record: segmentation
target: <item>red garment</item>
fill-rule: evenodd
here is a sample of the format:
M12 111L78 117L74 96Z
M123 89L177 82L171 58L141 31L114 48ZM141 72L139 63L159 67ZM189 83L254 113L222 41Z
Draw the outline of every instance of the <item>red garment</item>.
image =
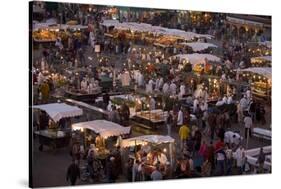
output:
M204 156L207 150L207 145L205 144L201 144L199 151L199 154L202 156Z
M220 140L215 144L215 151L221 150L224 146L224 142Z

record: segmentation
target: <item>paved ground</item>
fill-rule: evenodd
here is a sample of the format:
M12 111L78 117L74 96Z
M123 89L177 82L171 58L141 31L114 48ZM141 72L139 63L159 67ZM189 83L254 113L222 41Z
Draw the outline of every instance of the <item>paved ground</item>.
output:
M71 162L71 158L69 154L69 149L65 148L58 150L54 152L46 148L42 153L38 149L38 139L35 137L33 149L34 154L33 161L33 175L34 187L55 186L59 186L68 185L65 178L66 170L68 166ZM148 130L132 125L133 129L132 136L137 136L147 134L166 134L166 127L163 127L156 131L157 132ZM249 148L253 148L265 146L270 144L270 142L266 141L259 140L255 138L249 139ZM266 107L267 115L267 125L257 125L256 126L268 128L271 122L271 107ZM117 66L121 66L124 60L123 56L114 55L111 61L116 61ZM244 136L244 129L242 125L233 124L231 130L235 131L239 130L242 136ZM176 139L176 144L179 144L178 129L174 128L172 131L172 137ZM87 63L90 63L90 60L86 57L93 56L93 55L90 49L87 49L86 54L85 53ZM40 57L40 51L36 51L34 54L34 59ZM93 118L101 117L95 112L91 112ZM125 181L124 177L121 177L119 181ZM209 141L208 137L203 136L205 140ZM76 184L87 184L80 181ZM81 121L85 120L85 117L82 117ZM245 146L246 141L243 141L243 145ZM219 45L219 41L215 44ZM78 119L74 121L79 121Z
M55 152L47 148L46 147L42 153L38 149L39 146L37 137L36 139L35 137L33 149L34 153L33 164L33 175L34 175L33 179L35 187L43 186L58 186L69 185L66 181L66 176L65 178L67 168L71 162L71 158L69 154L69 148L60 149ZM156 131L152 131L132 125L133 129L132 136L137 136L147 134L166 134L166 128L164 127ZM260 140L256 138L251 138L249 141L249 148L253 148L271 145L269 141L264 140ZM243 127L236 124L232 126L231 130L235 131L239 130L244 137L244 131ZM172 137L176 139L176 145L179 144L178 129L172 129ZM121 176L117 182L126 182L125 176ZM89 184L83 182L79 180L77 183L78 185ZM94 117L98 118L99 116L93 113ZM203 137L207 142L209 137ZM246 141L243 141L243 145L245 146ZM82 117L81 121L84 119ZM74 121L79 121L78 119Z

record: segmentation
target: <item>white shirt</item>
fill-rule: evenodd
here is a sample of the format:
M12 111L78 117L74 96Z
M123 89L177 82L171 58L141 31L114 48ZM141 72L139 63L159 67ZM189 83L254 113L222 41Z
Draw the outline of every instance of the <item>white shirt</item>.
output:
M107 104L107 109L108 111L112 111L112 104L110 100L108 106Z
M173 83L171 83L169 88L170 88L171 93L172 95L176 95L176 85Z
M181 109L178 113L177 121L177 125L183 125L183 113Z
M160 88L161 88L163 84L163 79L162 76L159 80L159 85L158 83L159 87Z
M248 104L246 98L243 97L240 101L240 107L243 109L241 110L245 110L247 108Z
M147 93L152 93L153 91L153 84L154 84L153 80L149 80L149 81L146 87L147 87L146 90Z
M223 160L225 160L225 157L223 153L219 152L217 154L217 159L218 161Z
M185 85L181 85L180 87L180 91L179 96L182 97L185 93Z
M251 117L248 116L244 118L245 128L251 128L252 126L252 121Z
M163 87L163 92L164 94L168 94L169 92L169 87L168 83L165 83Z
M251 95L251 91L249 90L247 90L246 93L247 98L250 99Z
M159 84L160 80L161 79L157 78L155 84L155 89L159 89Z
M44 82L45 78L43 74L40 72L38 76L38 84L40 85Z
M227 104L232 104L233 102L232 96L229 96L227 100Z
M144 82L144 76L140 73L139 72L138 80L138 84L139 86L143 86Z
M243 161L244 157L243 158L244 148L241 148L243 149L238 148L235 153L234 155L235 155L237 162L236 160L237 166L237 167L241 167L243 165Z
M224 103L225 105L227 102L227 97L225 95L222 100Z
M197 106L199 103L198 99L194 99L193 106L193 111L194 113L197 109Z
M87 83L84 79L81 83L81 90L86 90L87 88Z

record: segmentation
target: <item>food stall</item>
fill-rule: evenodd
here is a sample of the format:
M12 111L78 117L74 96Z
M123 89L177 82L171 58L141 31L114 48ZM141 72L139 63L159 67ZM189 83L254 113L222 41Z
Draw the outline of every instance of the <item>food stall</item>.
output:
M211 43L195 42L185 42L178 44L184 47L188 47L191 48L193 52L199 52L204 51L208 49L217 48L217 46Z
M131 127L124 127L116 123L111 122L106 120L93 120L95 121L82 122L73 124L72 126L72 130L75 131L79 131L83 133L84 135L84 143L86 147L86 148L90 146L96 153L96 156L101 159L105 159L109 154L112 146L113 145L109 139L112 137L120 137L118 136L125 138L129 135L131 131ZM94 137L96 142L92 142Z
M165 122L168 115L168 112L161 109L156 109L154 110L149 110L137 112L136 113L134 117L134 120L140 123L142 123L148 126L153 129L156 129Z
M270 56L260 56L258 57L252 57L251 59L251 63L253 67L271 67L272 59L272 57Z
M87 29L88 27L89 26L77 25L60 24L54 23L36 23L35 25L34 23L32 34L33 40L36 42L55 42L57 38L65 39L70 33L76 36L77 37L81 38L81 31Z
M71 106L67 104L63 103L53 103L49 104L45 104L33 106L34 109L38 109L42 111L46 112L49 117L48 129L41 130L39 124L39 130L34 132L35 134L39 136L39 141L40 145L39 149L43 151L43 145L48 146L54 149L65 147L69 145L70 140L71 136L67 130L59 130L58 123L61 119L73 117L80 116L83 114L83 110L75 106Z
M244 69L238 70L237 70L242 77L242 80L245 80L249 82L251 86L251 90L254 97L258 100L262 100L271 101L271 97L272 77L272 68L270 67L252 67Z
M210 39L213 37L210 35L203 34L199 34L192 32L187 32L183 30L176 29L172 29L158 26L154 26L150 24L144 23L128 22L124 22L120 23L119 21L114 20L104 20L101 24L107 28L107 30L109 30L108 28L113 27L112 31L106 34L114 37L112 38L116 38L121 36L126 39L137 40L137 41L141 40L145 41L150 44L156 43L157 44L161 44L167 46L174 43L171 42L177 42L178 40L182 42L185 41L191 41L195 39L196 38L206 38Z
M100 95L103 89L99 86L99 82L94 78L90 76L92 76L91 69L89 68L77 68L79 69L75 69L71 70L69 68L66 72L69 77L72 77L71 80L70 84L65 92L67 98L68 97L77 100L85 102L94 102L98 95Z
M123 162L127 162L127 158L131 158L135 161L138 160L143 165L144 173L145 178L150 179L150 176L156 166L160 164L160 170L165 178L169 178L172 173L175 160L175 139L169 136L157 135L144 135L139 137L130 138L122 140L121 145Z
M204 72L205 73L209 73L212 69L212 63L218 63L222 60L220 58L214 55L210 54L204 54L195 53L191 54L179 54L174 56L175 58L179 58L181 62L182 60L184 64L184 65L188 63L189 62L192 66L193 71L196 73L200 73Z

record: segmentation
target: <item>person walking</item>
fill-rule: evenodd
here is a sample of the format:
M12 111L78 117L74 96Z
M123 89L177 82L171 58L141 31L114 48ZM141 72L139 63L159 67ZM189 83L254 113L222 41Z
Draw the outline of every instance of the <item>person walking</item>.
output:
M256 163L257 164L259 165L258 169L258 173L263 173L264 171L264 165L265 159L265 155L263 151L263 148L260 148L260 152Z
M166 121L167 131L167 135L170 136L171 136L171 127L173 123L173 116L170 110L168 113L168 115Z
M230 148L228 144L227 144L225 148L226 160L226 175L231 175L232 171L233 157L233 152L231 148Z
M177 126L182 126L183 124L184 119L183 110L181 107L180 109L177 116Z
M78 177L80 180L80 169L79 169L77 161L73 160L72 161L72 162L70 166L68 167L66 177L66 179L68 182L69 180L71 185L75 185Z
M243 147L242 146L241 144L240 147L236 150L235 154L236 158L236 165L238 169L240 175L241 174L243 173L243 167L245 156L245 151Z
M244 125L245 123L244 127L245 125L245 139L247 139L249 135L249 137L251 137L251 133L252 123L252 119L249 114L246 113L244 120Z
M179 130L179 134L180 140L181 141L180 146L181 150L185 149L184 148L184 146L185 146L190 134L190 130L188 126L185 124L181 126Z

